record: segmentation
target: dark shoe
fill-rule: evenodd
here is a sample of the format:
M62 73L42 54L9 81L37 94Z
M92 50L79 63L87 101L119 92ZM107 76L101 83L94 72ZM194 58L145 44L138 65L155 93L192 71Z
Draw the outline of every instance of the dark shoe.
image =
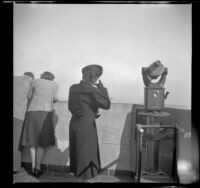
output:
M17 174L19 172L17 171L13 171L13 174Z
M36 169L35 167L33 174L33 176L37 177L37 178L41 176L43 174L42 170Z
M28 171L28 174L34 176L35 168L30 171Z

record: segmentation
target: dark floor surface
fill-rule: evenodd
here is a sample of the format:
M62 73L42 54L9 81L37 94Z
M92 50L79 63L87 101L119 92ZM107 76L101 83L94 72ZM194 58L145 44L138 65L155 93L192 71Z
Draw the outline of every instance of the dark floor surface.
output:
M46 172L43 174L38 178L36 178L31 175L25 171L17 174L15 174L13 176L13 183L31 182L35 183L36 182L85 182L92 183L105 182L124 183L135 183L136 181L132 178L128 176L113 176L103 175L99 175L89 180L85 181L67 173L51 172ZM141 183L173 183L172 179L168 177L164 176L162 177L151 177L146 176L141 178Z

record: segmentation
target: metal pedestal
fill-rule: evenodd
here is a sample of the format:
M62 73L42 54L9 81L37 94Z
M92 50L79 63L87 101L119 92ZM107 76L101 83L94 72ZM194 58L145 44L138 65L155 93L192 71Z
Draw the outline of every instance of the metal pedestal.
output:
M149 137L155 138L159 133L160 129L165 128L176 128L176 126L172 125L159 125L159 118L164 117L166 117L170 115L169 113L161 111L162 112L149 112L143 111L138 113L138 115L145 116L146 116L147 120L147 125L143 125L139 124L136 125L137 141L136 139L137 145L136 150L136 178L138 182L140 182L141 174L141 165L142 155L143 141L144 137L151 136ZM164 175L164 174L159 168L159 140L147 139L146 140L146 155L145 160L146 158L145 165L145 169L142 174L147 175ZM176 138L176 131L174 131L174 138Z

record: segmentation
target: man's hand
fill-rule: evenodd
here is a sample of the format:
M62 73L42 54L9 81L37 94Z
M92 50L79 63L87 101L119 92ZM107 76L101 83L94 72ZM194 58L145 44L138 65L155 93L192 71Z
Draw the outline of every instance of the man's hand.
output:
M169 69L165 68L163 73L167 75L168 74L168 70Z
M101 81L99 79L99 84L98 82L97 87L104 87Z

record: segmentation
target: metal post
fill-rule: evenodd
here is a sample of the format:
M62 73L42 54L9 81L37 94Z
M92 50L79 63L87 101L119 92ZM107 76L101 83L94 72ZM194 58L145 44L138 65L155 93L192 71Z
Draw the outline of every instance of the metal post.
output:
M174 182L178 183L178 179L177 168L177 136L178 128L175 124L174 129L174 142L173 155L172 170L172 177L174 181Z
M145 171L150 173L154 173L158 172L159 168L158 170L159 148L159 141L153 141L148 140L146 144L146 158ZM154 125L158 124L158 119L154 117L148 117L147 115L147 125ZM146 132L148 134L152 135L153 137L157 135L158 133L158 129L154 128L148 128Z
M136 168L136 172L137 182L140 182L141 174L141 169L142 153L142 147L143 137L144 129L140 128L138 124L137 131L138 131L137 144L137 148L136 163L137 161Z

